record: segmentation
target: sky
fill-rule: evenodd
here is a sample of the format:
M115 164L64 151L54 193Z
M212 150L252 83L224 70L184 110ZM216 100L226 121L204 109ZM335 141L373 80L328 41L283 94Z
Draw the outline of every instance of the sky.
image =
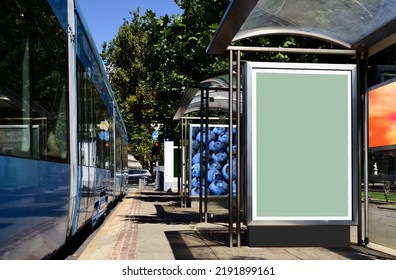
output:
M136 11L139 6L141 14L144 14L146 10L151 10L155 13L157 17L166 14L170 15L175 14L181 14L182 10L175 4L174 0L78 0L81 9L84 17L88 25L96 45L99 53L102 51L102 46L103 42L110 42L116 35L120 26L121 26L125 17L129 22L132 18L129 11Z

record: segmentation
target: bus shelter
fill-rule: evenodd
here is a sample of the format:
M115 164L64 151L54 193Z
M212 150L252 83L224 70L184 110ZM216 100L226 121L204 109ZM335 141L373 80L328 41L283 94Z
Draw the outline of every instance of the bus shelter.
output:
M227 130L227 117L223 114L228 112L230 96L229 91L229 79L228 75L224 75L210 78L200 82L197 87L189 87L183 95L173 119L177 121L181 121L182 164L181 183L180 194L182 207L186 207L190 203L199 203L199 220L207 222L208 216L208 208L209 196L217 201L224 204L227 195L233 192L232 187L232 183L221 174L222 169L227 169L226 162L232 154L232 148L230 153ZM200 168L203 166L207 167L213 155L219 157L215 164L218 170L218 174L212 174L208 168ZM214 185L209 185L221 177L223 181L219 187L214 190ZM199 112L199 116L188 116L192 112ZM234 98L232 107L235 109L236 100ZM219 113L224 115L219 117ZM214 178L208 180L207 177ZM223 188L221 192L219 188Z
M345 246L350 244L350 227L357 226L357 243L367 243L368 207L366 199L362 212L362 186L366 198L368 182L368 137L367 110L362 110L361 100L365 100L367 109L367 73L368 58L396 43L396 3L390 0L372 1L258 0L232 0L229 5L207 49L207 54L218 54L229 53L229 130L236 126L238 132L237 143L237 165L230 165L230 173L237 168L236 217L233 217L233 198L229 196L230 212L229 242L231 247L235 243L240 246L240 223L246 224L248 231L248 246ZM345 56L348 60L353 59L356 63L334 64L269 63L260 61L241 63L241 53L252 52L268 52L335 55ZM303 48L280 48L243 45L244 39L272 35L304 36L332 43L332 49ZM234 221L236 225L236 236L234 229ZM230 144L234 139L230 136Z

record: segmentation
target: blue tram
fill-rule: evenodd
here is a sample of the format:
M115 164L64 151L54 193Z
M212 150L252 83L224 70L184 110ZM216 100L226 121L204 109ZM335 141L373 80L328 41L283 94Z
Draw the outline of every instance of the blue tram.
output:
M72 0L2 0L0 4L0 99L0 259L46 259L55 253L85 226L94 225L104 218L109 207L125 194L127 183L127 132L101 60L77 3Z

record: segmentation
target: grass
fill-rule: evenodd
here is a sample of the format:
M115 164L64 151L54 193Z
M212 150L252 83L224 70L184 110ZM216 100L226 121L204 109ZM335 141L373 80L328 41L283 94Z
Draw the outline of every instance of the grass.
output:
M386 200L386 199L384 191L369 191L369 198L372 200L385 201L383 202L396 202L396 192L393 192L391 190L388 194L387 201ZM364 192L362 192L362 197L364 200Z

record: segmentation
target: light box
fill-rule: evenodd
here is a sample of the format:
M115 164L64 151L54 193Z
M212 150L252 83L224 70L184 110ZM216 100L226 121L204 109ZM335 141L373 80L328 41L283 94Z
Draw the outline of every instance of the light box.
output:
M373 87L368 89L368 112L369 138L368 143L370 151L379 151L392 150L396 149L396 79L392 79L379 84Z
M249 225L262 224L350 224L354 221L353 192L357 172L353 172L353 159L357 155L353 151L353 143L357 131L352 122L356 117L356 65L269 63L250 62L245 64L246 81L243 104L244 104L246 134L243 142L246 147L245 167L248 209L247 218Z
M229 155L232 149L236 149L235 144L231 148L229 144L229 133L230 133L228 125L214 124L210 124L208 127L208 139L206 142L205 130L201 131L199 124L190 124L190 148L189 152L190 156L190 168L189 172L190 192L190 197L198 197L201 189L201 175L203 179L203 187L207 178L208 184L208 196L229 196L229 180L230 176L229 171ZM233 159L233 165L234 165L232 177L233 183L233 195L235 195L236 189L236 162L234 157ZM200 164L201 155L205 160L204 154L207 148L208 150L207 163L202 166ZM236 128L233 128L232 135L234 144L236 141ZM204 195L204 188L202 188L202 195ZM202 144L202 152L201 149L201 142Z

